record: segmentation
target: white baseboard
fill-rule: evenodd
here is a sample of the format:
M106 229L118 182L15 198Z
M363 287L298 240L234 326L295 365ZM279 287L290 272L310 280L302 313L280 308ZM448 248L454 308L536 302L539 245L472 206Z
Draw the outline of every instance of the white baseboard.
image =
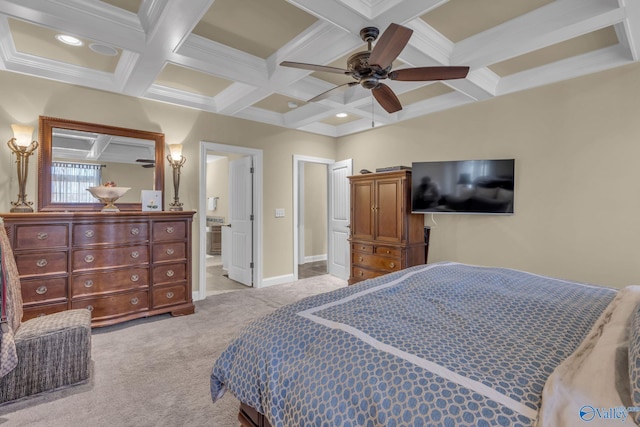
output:
M327 258L327 254L321 254L323 255L318 255L308 256L304 257L304 263L307 263L319 261L325 261L329 258Z
M278 276L267 278L263 278L262 282L260 287L262 288L281 284L289 283L294 281L295 279L293 274L288 274L286 275Z

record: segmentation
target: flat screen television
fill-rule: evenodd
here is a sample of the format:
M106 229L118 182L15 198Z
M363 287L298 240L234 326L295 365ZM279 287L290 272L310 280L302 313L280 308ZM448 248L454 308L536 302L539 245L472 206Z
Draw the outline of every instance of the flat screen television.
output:
M488 214L496 214L509 215L514 213L514 173L515 159L510 159L490 160L442 161L412 162L412 213L419 213Z

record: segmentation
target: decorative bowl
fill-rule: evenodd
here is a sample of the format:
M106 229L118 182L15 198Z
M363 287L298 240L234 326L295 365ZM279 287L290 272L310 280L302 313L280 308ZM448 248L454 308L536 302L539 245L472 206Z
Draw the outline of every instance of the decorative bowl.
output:
M119 212L119 210L114 203L128 191L131 187L118 187L100 186L95 187L90 187L86 189L92 194L92 196L101 201L105 205L101 211L104 212Z

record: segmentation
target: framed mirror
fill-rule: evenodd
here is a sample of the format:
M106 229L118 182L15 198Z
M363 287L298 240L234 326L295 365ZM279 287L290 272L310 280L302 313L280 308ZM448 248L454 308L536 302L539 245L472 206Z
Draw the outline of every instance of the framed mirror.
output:
M38 211L100 211L104 205L88 193L87 188L113 181L118 187L130 187L129 191L115 203L121 211L141 211L141 190L164 191L164 134L83 122L40 116L39 121L39 139L38 164L39 168L38 187ZM164 210L164 203L161 199L161 209Z

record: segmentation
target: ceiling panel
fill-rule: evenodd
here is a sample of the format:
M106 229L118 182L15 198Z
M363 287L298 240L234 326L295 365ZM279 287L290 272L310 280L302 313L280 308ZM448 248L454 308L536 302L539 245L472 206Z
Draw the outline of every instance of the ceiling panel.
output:
M282 0L216 0L192 32L195 34L264 59L270 56L285 44L315 22L316 18Z
M534 68L579 55L591 52L618 44L618 39L614 27L608 27L603 29L588 33L578 37L537 50L533 52L492 65L489 68L501 77L503 77Z
M154 82L156 84L206 96L213 97L231 85L234 82L208 74L173 64L167 64Z
M255 107L279 113L284 114L296 108L304 106L307 103L303 100L298 99L291 97L285 96L278 94L274 94L254 104L254 108ZM289 103L295 103L295 106L292 104Z
M100 0L103 2L111 5L128 11L137 14L142 4L143 0Z
M9 19L9 26L14 44L17 51L38 57L44 58L95 70L113 73L116 69L121 51L116 49L116 55L108 56L95 52L90 47L93 41L82 37L77 37L83 42L83 46L71 46L60 42L54 37L58 34L69 34L16 19Z

